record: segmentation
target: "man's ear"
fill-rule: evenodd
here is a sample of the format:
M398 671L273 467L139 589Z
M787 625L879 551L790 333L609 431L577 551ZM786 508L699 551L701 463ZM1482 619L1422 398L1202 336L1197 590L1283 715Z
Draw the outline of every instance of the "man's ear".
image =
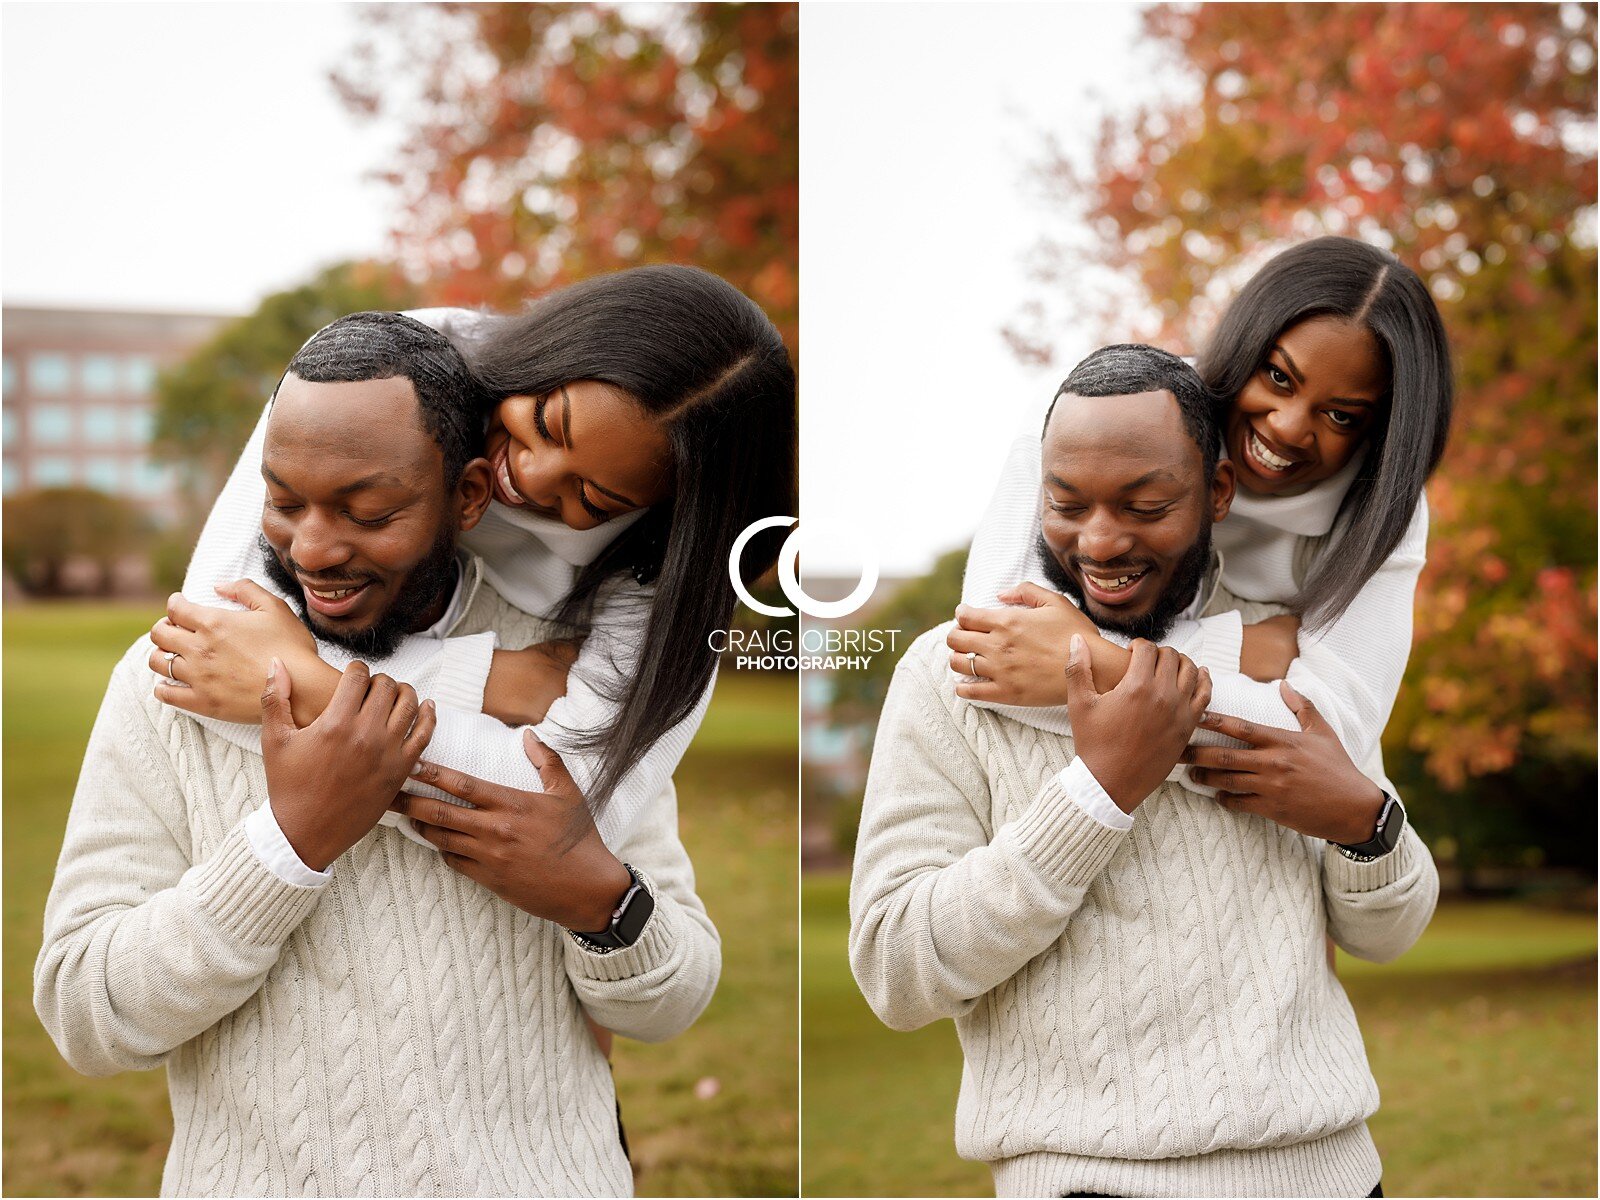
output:
M1213 524L1224 519L1230 510L1235 491L1236 477L1233 462L1224 459L1218 462L1211 483L1211 508Z
M458 530L464 532L471 529L480 521L492 497L492 469L488 459L481 457L472 460L466 465L456 489L454 498L459 520Z

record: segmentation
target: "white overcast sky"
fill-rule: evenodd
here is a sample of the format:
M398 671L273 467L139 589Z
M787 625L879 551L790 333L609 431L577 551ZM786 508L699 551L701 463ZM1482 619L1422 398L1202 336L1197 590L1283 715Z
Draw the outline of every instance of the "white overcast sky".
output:
M807 570L850 573L859 557L834 531L845 526L871 545L885 573L912 573L971 535L1010 437L1033 420L1066 367L1092 347L1090 334L1060 341L1054 368L1027 370L1006 349L999 332L1031 294L1026 260L1040 233L1063 219L1042 207L1025 179L1047 130L1068 147L1088 148L1103 112L1152 94L1154 73L1137 45L1139 9L1129 4L845 4L806 4L802 10L801 460ZM357 6L340 4L6 4L0 11L3 112L0 290L6 302L240 311L330 262L382 252L394 208L390 191L365 176L391 159L396 130L358 121L340 106L326 78L358 38Z
M386 163L397 138L393 130L358 121L343 110L326 78L356 42L359 28L355 7L343 4L115 4L7 3L0 12L3 112L3 294L6 302L248 312L264 294L298 283L324 264L382 252L393 209L389 191L363 174Z
M1045 228L1061 229L1061 217L1044 210L1024 177L1049 131L1069 150L1090 148L1103 114L1156 94L1156 73L1138 36L1139 9L1121 4L810 5L803 8L801 120L801 505L806 571L854 575L860 560L846 531L875 548L884 574L920 573L939 553L968 541L989 497L1007 446L1020 429L1034 426L1060 377L1096 344L1090 331L1056 342L1057 365L1045 370L1023 368L999 335L1032 292L1025 276L1029 252Z

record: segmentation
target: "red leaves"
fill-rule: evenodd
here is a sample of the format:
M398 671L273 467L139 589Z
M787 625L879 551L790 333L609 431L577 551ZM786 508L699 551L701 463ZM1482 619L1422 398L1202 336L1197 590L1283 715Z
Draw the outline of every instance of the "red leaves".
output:
M1422 583L1411 672L1390 726L1390 741L1424 753L1428 769L1446 788L1507 767L1524 755L1595 756L1595 255L1592 234L1596 174L1592 137L1562 140L1553 130L1594 125L1596 9L1591 5L1218 4L1153 8L1145 28L1187 62L1200 86L1194 108L1133 115L1100 130L1092 173L1082 179L1056 154L1040 169L1085 215L1100 240L1088 254L1046 246L1043 275L1067 298L1084 268L1114 269L1135 287L1135 304L1109 315L1069 311L1069 320L1100 316L1108 337L1156 319L1153 341L1194 349L1219 308L1203 290L1218 268L1248 270L1270 247L1325 231L1384 239L1436 289L1456 357L1456 419L1447 460L1431 484L1433 526L1429 566ZM1010 340L1023 358L1050 340L1036 312Z
M794 5L687 5L637 12L588 5L444 4L385 8L367 50L340 82L347 104L406 112L409 130L390 174L403 204L395 233L405 265L426 277L429 294L445 301L515 308L540 291L595 273L651 261L689 261L726 277L760 301L794 347L798 226L797 10Z

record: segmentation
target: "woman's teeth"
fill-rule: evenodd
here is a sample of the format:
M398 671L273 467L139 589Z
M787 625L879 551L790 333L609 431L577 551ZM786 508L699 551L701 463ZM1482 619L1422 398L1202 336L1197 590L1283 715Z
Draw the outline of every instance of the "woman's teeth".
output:
M508 455L500 457L497 472L497 477L504 494L502 498L514 503L526 503L524 499L513 484L509 472Z
M1270 451L1254 432L1249 435L1250 447L1253 454L1260 463L1275 471L1284 471L1296 465L1293 461L1284 459Z

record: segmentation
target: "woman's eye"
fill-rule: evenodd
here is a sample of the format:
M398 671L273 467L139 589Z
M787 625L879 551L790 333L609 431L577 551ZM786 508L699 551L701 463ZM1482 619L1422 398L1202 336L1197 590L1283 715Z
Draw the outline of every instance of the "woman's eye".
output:
M589 515L603 522L610 519L614 514L601 509L590 500L586 492L580 485L578 496L580 504Z
M1273 385L1283 389L1289 388L1291 384L1291 379L1285 371L1270 362L1266 367L1266 372Z
M544 440L554 443L556 441L549 428L544 415L548 397L541 396L536 402L533 412L534 421L537 431Z
M1350 429L1359 424L1358 418L1351 414L1338 410L1329 410L1328 414L1329 420L1339 429Z

